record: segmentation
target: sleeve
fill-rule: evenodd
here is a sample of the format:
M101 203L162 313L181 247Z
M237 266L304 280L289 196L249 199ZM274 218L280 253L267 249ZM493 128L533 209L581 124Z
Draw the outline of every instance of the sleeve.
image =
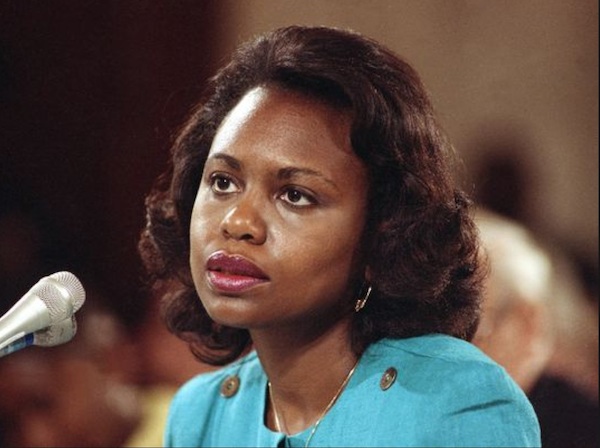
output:
M531 404L523 392L501 367L493 364L477 363L468 363L466 367L448 379L448 385L451 389L450 393L445 394L448 398L442 406L438 424L432 426L437 434L430 435L438 441L441 436L446 446L511 447L541 447L541 439L539 422Z

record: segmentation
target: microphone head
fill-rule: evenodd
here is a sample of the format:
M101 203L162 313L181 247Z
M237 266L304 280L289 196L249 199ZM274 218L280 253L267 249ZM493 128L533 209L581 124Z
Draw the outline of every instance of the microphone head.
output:
M83 286L77 277L73 274L67 271L61 271L48 276L55 280L68 291L69 295L70 295L73 308L73 312L78 311L84 303L86 296Z
M27 335L31 334L70 318L82 305L85 300L85 292L79 280L72 274L68 272L58 272L41 279L10 309L0 319L0 351Z
M85 300L85 292L81 283L76 276L69 272L63 271L44 277L38 281L30 291L42 301L46 307L48 312L50 325L53 325L70 317L76 311L80 308Z
M77 332L77 325L75 315L72 315L71 317L48 327L42 330L36 331L34 334L33 345L45 347L49 347L63 344L71 340Z

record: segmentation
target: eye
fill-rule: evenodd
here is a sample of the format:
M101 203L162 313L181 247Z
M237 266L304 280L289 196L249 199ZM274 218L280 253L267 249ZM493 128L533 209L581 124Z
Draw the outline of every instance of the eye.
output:
M225 174L221 173L214 173L210 178L210 186L213 192L217 194L228 194L237 192L239 189L237 185L233 179L229 176Z
M285 190L279 197L285 202L289 205L293 207L306 207L317 204L317 202L313 195L307 193L299 189L290 187Z

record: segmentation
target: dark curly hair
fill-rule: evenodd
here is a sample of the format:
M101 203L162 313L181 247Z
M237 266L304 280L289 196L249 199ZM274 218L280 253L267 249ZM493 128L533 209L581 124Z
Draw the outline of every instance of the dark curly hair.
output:
M370 178L368 221L363 239L373 292L366 307L355 315L351 335L354 349L358 354L371 343L382 338L402 338L429 333L443 333L467 340L472 338L478 323L483 272L478 257L479 239L470 212L471 201L453 182L454 153L435 119L431 103L418 75L410 65L376 41L351 31L332 28L291 26L265 34L241 46L234 54L231 61L211 79L206 100L199 105L180 132L172 148L172 164L146 199L147 224L141 235L139 248L151 285L178 284L164 299L163 315L170 330L191 344L192 351L200 360L217 365L227 364L248 349L252 342L247 330L226 327L213 322L204 309L191 281L189 232L192 208L203 170L216 130L226 115L249 90L262 84L301 92L352 114L351 140L354 151L366 165Z

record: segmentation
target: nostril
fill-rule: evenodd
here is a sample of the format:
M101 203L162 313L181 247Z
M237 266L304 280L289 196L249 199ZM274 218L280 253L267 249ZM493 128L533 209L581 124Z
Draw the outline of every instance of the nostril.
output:
M266 223L263 219L261 211L263 209L256 203L242 198L228 211L221 222L221 232L226 238L256 244L261 244L265 241L267 232Z
M252 233L248 232L239 232L231 231L226 228L222 230L226 238L229 238L242 241L254 241L256 238Z

